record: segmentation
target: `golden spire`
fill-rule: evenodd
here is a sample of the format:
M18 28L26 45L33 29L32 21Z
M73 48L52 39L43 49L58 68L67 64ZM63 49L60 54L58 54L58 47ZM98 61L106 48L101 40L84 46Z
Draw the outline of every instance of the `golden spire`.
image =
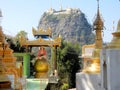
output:
M120 20L119 20L117 25L117 29L116 32L114 32L112 33L113 37L112 41L107 45L107 48L120 48Z
M1 8L0 10L0 23L1 25L2 13Z
M99 0L97 0L98 5L96 6L98 6L97 11L97 15L95 21L93 23L93 28L96 32L96 37L95 44L96 48L101 49L102 47L102 32L101 31L103 30L104 24L100 14L99 5Z
M50 10L51 12L53 10L51 5Z
M2 17L2 12L0 8L0 17Z
M104 24L100 14L99 5L99 0L97 0L98 5L97 14L96 18L93 24L94 28L94 30L103 30L103 28Z
M60 7L60 11L64 10L62 8L62 4Z
M120 33L120 18L117 25L117 31L119 31Z
M83 71L83 72L88 73L100 73L100 51L102 48L102 33L103 27L104 25L102 24L104 24L100 15L99 6L99 0L97 0L98 4L97 15L95 20L93 24L94 28L95 32L96 30L95 44L95 48L92 55L92 60L91 58L92 62L90 65L91 66L86 67Z
M5 37L2 30L2 27L0 25L0 42L2 45L5 41Z

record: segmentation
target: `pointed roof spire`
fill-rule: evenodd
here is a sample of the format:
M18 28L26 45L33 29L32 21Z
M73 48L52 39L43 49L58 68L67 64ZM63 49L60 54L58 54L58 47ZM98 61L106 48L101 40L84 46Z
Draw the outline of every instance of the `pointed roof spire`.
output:
M117 25L117 31L120 32L120 18Z
M0 43L4 43L5 41L5 37L2 30L2 27L0 25Z
M2 16L2 12L0 8L0 25L1 27Z
M2 12L0 8L0 17L2 17Z
M102 30L103 30L103 28L104 24L100 14L99 5L99 0L97 0L98 5L97 14L96 18L93 24L94 26L95 31L97 27L99 29Z
M60 7L60 11L62 11L62 4Z
M97 0L98 6L99 9L99 0Z

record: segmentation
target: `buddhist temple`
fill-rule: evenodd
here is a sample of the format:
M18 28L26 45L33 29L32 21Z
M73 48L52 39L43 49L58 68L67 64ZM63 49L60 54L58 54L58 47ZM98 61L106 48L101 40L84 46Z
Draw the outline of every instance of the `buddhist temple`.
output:
M25 46L28 50L29 48L31 49L33 47L39 47L38 55L36 57L36 61L34 67L36 71L35 76L35 78L48 78L47 72L48 72L49 67L48 63L46 59L47 59L46 56L47 53L46 52L45 47L55 47L54 54L55 55L54 60L54 70L53 72L57 71L57 65L56 58L57 46L58 48L61 44L61 38L60 36L54 39L52 39L52 35L51 28L49 28L46 30L44 30L41 28L37 30L34 28L32 28L32 30L33 36L37 39L35 40L28 41L26 38L22 37L20 38L20 42L21 46Z

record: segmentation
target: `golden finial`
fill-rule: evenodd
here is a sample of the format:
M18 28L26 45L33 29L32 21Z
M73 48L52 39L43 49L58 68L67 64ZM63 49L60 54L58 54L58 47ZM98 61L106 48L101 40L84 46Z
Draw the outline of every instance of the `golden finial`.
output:
M52 11L52 5L50 8L50 11Z
M100 16L99 5L99 0L97 0L98 7L98 11L97 15Z
M120 33L120 18L117 25L117 31L119 31Z
M94 26L94 30L98 29L99 28L101 30L103 30L104 25L103 20L100 14L99 7L99 0L97 0L98 5L97 14L96 18L93 24Z
M0 17L2 17L2 12L0 8Z
M114 29L114 25L115 21L113 21L113 32L115 28Z
M1 25L2 16L2 12L0 8L0 23Z
M99 0L97 0L98 6L98 10L99 8Z
M62 11L62 4L60 7L60 11Z

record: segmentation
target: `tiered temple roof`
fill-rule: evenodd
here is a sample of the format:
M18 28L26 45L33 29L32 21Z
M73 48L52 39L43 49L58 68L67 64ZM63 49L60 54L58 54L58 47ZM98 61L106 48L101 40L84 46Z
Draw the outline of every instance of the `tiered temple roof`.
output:
M22 37L21 36L20 41L21 46L27 46L25 47L31 46L29 47L38 46L60 46L61 44L61 38L59 35L57 38L53 39L51 37L51 29L49 28L46 30L41 29L37 30L36 31L33 27L32 32L33 30L33 35L38 39L29 41L24 37Z
M33 32L34 37L39 36L37 37L41 36L45 36L43 35L48 36L50 36L50 38L52 34L51 29L51 28L46 29L48 30L44 30L41 28L38 30L36 30L33 26L32 30L32 34Z
M0 85L2 85L0 87L4 86L2 87L8 87L8 83L6 84L3 83L6 81L8 81L9 83L9 81L6 76L7 74L7 76L12 75L14 76L14 83L13 81L14 84L15 89L16 88L20 88L15 86L19 84L17 84L18 82L19 77L20 79L19 72L19 68L16 67L16 57L14 57L13 52L13 50L9 48L9 46L5 40L5 37L2 31L2 27L0 25L0 83L1 81Z

